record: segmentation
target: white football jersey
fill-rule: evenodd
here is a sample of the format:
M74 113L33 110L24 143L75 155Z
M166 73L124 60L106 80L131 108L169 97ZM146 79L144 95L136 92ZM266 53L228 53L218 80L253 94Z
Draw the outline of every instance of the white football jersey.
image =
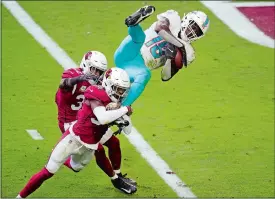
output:
M155 32L156 21L146 31L145 29L145 34L146 36L145 41L141 49L141 53L145 63L147 67L151 70L158 68L164 65L166 61L166 58L164 54L164 49L166 46L167 42ZM170 23L169 28L173 35L176 37L181 28L180 24L181 20L177 12L172 10L169 10L157 16L158 19L161 19L161 17L164 17L168 19ZM195 57L195 53L193 48L190 43L185 43L185 47L187 55L187 64L191 63L194 59Z
M166 59L164 55L164 47L166 46L167 42L160 37L155 31L154 29L156 24L156 21L152 26L145 31L145 35L146 35L145 41L141 49L141 53L145 63L147 67L151 70L152 70L164 65L166 61Z

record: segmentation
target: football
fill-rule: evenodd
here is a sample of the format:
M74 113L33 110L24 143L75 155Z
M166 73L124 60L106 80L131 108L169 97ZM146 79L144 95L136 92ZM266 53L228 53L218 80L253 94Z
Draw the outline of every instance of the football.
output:
M175 57L175 66L179 69L181 69L183 66L183 56L182 51L178 48L176 48L177 52L177 53Z

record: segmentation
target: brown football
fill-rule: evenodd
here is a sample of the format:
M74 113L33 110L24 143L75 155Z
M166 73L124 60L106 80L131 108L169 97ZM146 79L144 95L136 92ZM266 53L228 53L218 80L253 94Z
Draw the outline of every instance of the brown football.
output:
M183 58L182 51L178 48L176 48L177 52L176 56L175 57L175 64L178 69L181 69L183 66Z

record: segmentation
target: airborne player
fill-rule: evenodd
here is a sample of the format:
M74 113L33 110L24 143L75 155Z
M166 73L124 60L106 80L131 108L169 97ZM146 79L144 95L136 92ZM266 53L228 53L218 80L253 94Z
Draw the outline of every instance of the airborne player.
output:
M126 114L130 114L132 111L131 107L127 106L123 106L115 110L107 111L105 107L112 102L119 103L123 97L125 97L130 86L130 82L129 77L124 70L117 68L111 68L104 75L102 86L89 86L84 93L85 98L81 108L78 112L78 118L65 132L53 150L47 163L43 169L31 177L28 183L20 192L17 198L24 198L28 196L41 186L43 182L52 177L66 161L69 162L68 167L75 171L79 171L85 167L92 159L94 151L98 149L100 140L108 128L108 123L112 122ZM122 177L118 177L112 181L115 187L129 194L135 193L137 191L136 187L128 183Z
M150 6L144 6L127 18L126 17L125 23L128 27L128 31L129 35L124 39L116 51L114 57L115 62L117 67L124 69L130 77L132 83L131 88L127 97L123 102L123 105L130 105L140 96L151 77L151 70L158 68L162 66L161 77L162 81L168 81L182 68L183 64L185 67L193 61L195 57L194 50L190 43L204 36L208 29L209 24L209 20L206 14L200 11L190 12L181 19L177 12L173 10L169 10L157 16L158 20L149 28L144 33L139 23L154 13L156 7ZM178 51L180 51L182 64L177 64L176 56Z

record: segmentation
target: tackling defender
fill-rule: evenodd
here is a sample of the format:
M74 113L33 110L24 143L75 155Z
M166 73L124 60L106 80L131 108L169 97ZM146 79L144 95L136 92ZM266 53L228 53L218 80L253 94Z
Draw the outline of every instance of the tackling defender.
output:
M182 51L183 59L183 64L185 67L193 61L195 57L193 48L190 43L204 36L208 29L209 25L209 20L206 14L200 11L191 12L184 16L181 21L180 17L176 11L170 10L157 16L158 20L149 28L144 33L139 23L151 15L152 15L156 8L152 6L146 6L141 8L125 20L125 24L128 26L128 31L129 35L124 39L116 51L114 57L116 66L125 70L128 74L132 83L128 96L123 102L123 105L130 105L140 96L151 77L151 70L162 67L161 77L163 81L167 81L173 77L183 66L176 66L174 60L177 52L176 47Z
M78 119L64 133L62 137L53 150L45 167L39 172L32 176L28 183L20 192L17 198L24 198L28 196L41 186L43 182L52 177L66 161L69 162L68 167L75 171L79 171L82 169L91 161L94 151L98 149L100 140L108 128L108 123L112 122L126 114L130 114L132 111L130 106L123 106L118 109L107 111L105 107L112 102L120 102L121 99L127 95L127 91L130 86L130 82L129 77L124 70L117 68L111 68L104 75L102 86L89 86L87 90L83 93L85 98L82 107L78 112ZM118 177L113 181L113 185L128 193L134 193L137 191L136 187L128 183L122 177Z
M57 105L58 111L58 117L59 127L62 133L66 131L77 118L77 112L81 109L84 98L84 92L90 85L94 85L98 83L100 77L107 69L107 60L104 54L100 52L96 51L90 51L85 53L80 64L80 68L72 68L67 70L63 72L61 82L57 91L55 101ZM112 184L114 179L118 176L123 177L128 182L136 185L136 182L122 175L120 170L121 162L121 152L119 139L113 135L111 130L107 130L100 141L100 143L108 147L109 160L106 155L103 147L99 147L99 149L95 151L97 165L111 178ZM69 165L69 160L65 162L65 165Z

